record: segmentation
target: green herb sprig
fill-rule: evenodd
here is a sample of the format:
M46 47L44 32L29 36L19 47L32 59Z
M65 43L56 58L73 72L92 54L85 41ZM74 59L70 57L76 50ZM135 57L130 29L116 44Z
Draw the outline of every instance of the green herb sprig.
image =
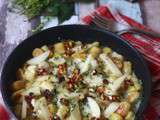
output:
M14 3L14 4L19 6L23 9L23 13L29 18L29 20L33 18L42 14L43 14L47 16L58 16L59 21L60 23L70 18L70 16L74 14L74 3L80 1L87 2L92 1L94 0L15 0Z
M59 17L58 18L59 24L68 19L74 14L74 3L77 2L90 2L95 0L13 0L13 8L18 8L21 12L21 13L26 15L28 18L30 20L38 16L44 16L45 20L46 18L45 22L43 21L42 20L38 26L37 24L37 27L31 30L33 33L41 31L46 23L52 18L55 16Z

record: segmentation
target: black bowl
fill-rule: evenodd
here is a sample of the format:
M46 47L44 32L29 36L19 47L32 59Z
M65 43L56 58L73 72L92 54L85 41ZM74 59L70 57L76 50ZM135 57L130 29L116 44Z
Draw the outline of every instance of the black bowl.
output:
M1 79L1 86L2 96L5 103L11 115L12 115L16 118L14 113L13 110L13 104L11 98L12 90L11 92L11 87L12 83L16 80L16 73L17 69L23 65L28 59L32 57L32 50L37 47L41 47L42 45L46 45L53 44L64 39L69 39L82 41L84 43L90 43L95 41L99 41L103 46L107 46L111 47L111 48L124 56L133 63L133 65L135 72L139 79L143 80L142 81L143 86L142 101L138 110L136 114L136 120L138 120L141 116L145 109L149 101L149 99L151 92L151 78L150 73L146 64L143 58L131 45L115 34L111 32L98 29L83 25L65 25L63 26L59 26L51 28L50 28L32 36L25 40L15 48L6 61L4 66L3 69Z

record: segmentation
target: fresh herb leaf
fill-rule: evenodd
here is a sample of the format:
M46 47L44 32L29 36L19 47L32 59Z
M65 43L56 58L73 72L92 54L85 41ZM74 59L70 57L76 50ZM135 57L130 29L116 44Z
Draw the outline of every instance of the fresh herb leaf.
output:
M58 18L60 23L64 21L65 20L69 19L72 14L73 16L74 11L73 13L74 9L74 4L72 3L64 3L60 6L59 11ZM68 6L68 4L69 4L69 5Z
M43 16L47 16L45 17L52 16L57 16L59 20L59 23L61 23L66 20L70 18L74 13L74 3L77 2L83 1L84 2L90 2L95 0L14 0L14 5L16 6L18 5L22 11L22 13L26 15L27 16L29 20L33 18L42 14L43 12ZM45 23L40 23L42 24L38 25L36 29L32 31L36 32L39 31L43 28L43 27Z
M72 2L68 2L64 0L15 0L14 4L18 5L24 10L24 14L30 19L34 18L34 17L38 16L43 13L47 13L47 15L54 16L58 16L60 22L62 22L67 19L72 15L73 15L74 7L74 3Z
M41 14L45 8L49 5L50 1L51 0L15 0L15 4L16 4L22 7L24 11L24 14L27 15L28 18L31 19Z

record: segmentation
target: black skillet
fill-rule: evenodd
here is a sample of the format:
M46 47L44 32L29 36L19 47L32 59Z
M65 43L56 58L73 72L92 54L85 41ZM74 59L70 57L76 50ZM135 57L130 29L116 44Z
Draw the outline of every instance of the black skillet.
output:
M78 40L83 42L84 43L90 43L95 41L99 41L100 42L102 46L107 46L111 47L111 48L124 56L133 63L133 65L135 72L138 77L138 78L142 80L143 90L142 96L142 101L138 110L136 114L136 119L134 120L139 120L147 105L148 105L149 99L151 92L151 77L147 66L143 58L131 45L126 42L121 38L115 34L111 32L98 29L83 25L65 25L63 26L59 26L51 28L48 29L41 32L30 37L25 40L15 48L6 61L4 66L3 69L1 79L1 86L2 96L5 103L11 115L15 117L16 118L13 111L13 104L11 100L11 93L12 95L11 87L12 83L16 80L16 73L17 69L23 65L28 59L32 57L32 50L37 47L39 47L43 45L46 45L53 44L59 41L66 39Z

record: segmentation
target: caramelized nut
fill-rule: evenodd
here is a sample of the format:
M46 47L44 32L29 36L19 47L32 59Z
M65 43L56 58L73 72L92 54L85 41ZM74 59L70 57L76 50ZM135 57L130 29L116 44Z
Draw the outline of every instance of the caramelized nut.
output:
M97 88L96 91L97 92L100 94L104 93L105 89L103 86L101 86Z
M124 115L125 117L128 112L131 106L130 103L123 101L125 102L121 102L119 107L116 112L122 116L124 117Z

